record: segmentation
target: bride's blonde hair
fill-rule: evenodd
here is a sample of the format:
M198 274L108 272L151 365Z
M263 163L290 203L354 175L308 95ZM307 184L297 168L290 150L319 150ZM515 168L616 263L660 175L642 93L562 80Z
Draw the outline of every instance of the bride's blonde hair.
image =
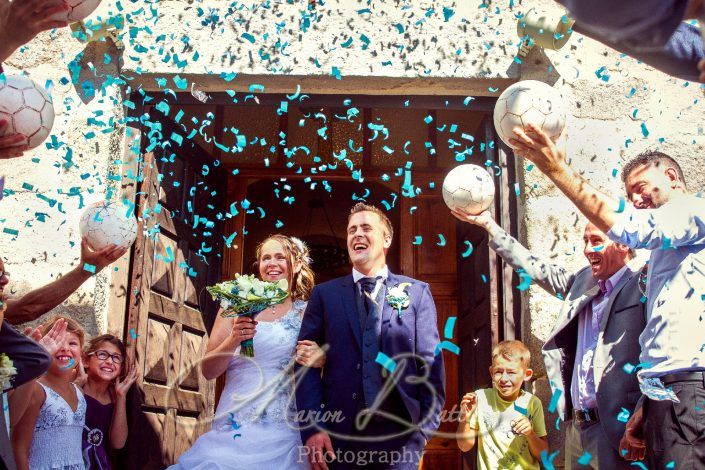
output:
M256 249L256 257L255 268L259 273L259 265L263 246L269 241L277 241L283 248L287 257L287 263L291 277L290 281L290 295L293 300L308 300L314 285L314 273L310 265L311 261L308 248L303 241L295 237L291 237L281 234L276 234L268 237L259 244ZM297 262L301 262L301 268L298 273L294 273L294 266Z

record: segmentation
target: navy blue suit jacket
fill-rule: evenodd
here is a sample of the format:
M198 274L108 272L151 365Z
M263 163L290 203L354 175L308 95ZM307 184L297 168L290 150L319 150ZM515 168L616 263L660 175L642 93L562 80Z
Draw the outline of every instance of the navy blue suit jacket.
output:
M334 434L348 435L352 433L362 391L362 357L361 340L362 336L356 304L357 289L352 274L316 286L309 300L303 319L299 340L311 340L321 345L329 345L324 369L307 369L297 365L296 401L299 416L308 416L312 418L300 423L303 443L322 428ZM425 439L430 440L430 433L438 428L445 399L445 379L442 353L434 354L439 341L436 310L428 284L389 272L387 290L402 283L410 283L406 290L410 298L410 306L401 311L401 317L385 300L382 315L380 351L390 357L413 354L401 370L396 386L414 425L418 426ZM343 420L329 420L323 422L319 419L322 411L341 412ZM427 376L423 381L417 379Z

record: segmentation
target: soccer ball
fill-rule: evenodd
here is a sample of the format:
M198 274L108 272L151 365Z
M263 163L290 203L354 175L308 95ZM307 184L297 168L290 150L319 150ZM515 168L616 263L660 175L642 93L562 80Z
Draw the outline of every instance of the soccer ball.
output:
M92 14L100 4L101 0L66 0L66 2L70 8L66 11L58 13L52 16L52 20L60 21L75 22L83 20Z
M480 166L471 164L463 164L452 169L446 176L443 182L442 191L444 201L449 208L453 210L460 208L473 215L477 215L489 208L493 201L495 193L495 186L492 177L486 169Z
M82 237L87 237L87 241L90 247L94 250L99 250L112 244L125 247L128 247L135 241L137 233L137 222L134 216L127 216L127 207L116 204L112 204L102 201L93 204L86 208L81 217L79 224L80 233Z
M545 83L533 80L524 80L509 86L500 96L494 108L494 124L499 136L504 143L510 146L509 140L515 137L512 128L519 127L525 128L529 123L533 124L544 131L554 141L560 136L565 126L566 116L566 110L563 98L559 92Z
M0 119L8 120L8 125L0 136L22 134L28 138L17 145L26 145L30 148L34 148L40 145L47 137L51 131L54 120L54 110L52 101L45 89L26 77L17 75L7 75L5 83L0 79Z

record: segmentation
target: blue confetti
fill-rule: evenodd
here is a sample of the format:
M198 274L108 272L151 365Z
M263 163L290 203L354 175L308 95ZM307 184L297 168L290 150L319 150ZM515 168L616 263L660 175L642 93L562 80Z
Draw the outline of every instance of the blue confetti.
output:
M96 266L88 263L84 263L83 267L83 271L84 270L93 274L97 273L96 272Z
M139 335L140 334L137 334L134 328L131 328L130 331L131 338L136 340Z
M630 417L630 412L626 409L622 407L620 412L618 413L617 420L624 423L628 422L628 421Z
M581 465L587 466L591 460L592 456L589 452L585 451L579 458L577 462Z
M434 355L438 355L439 354L441 350L446 350L456 355L459 355L460 349L457 345L449 341L445 340L441 342L436 346L436 347Z
M422 242L422 236L418 235L416 237L415 235L414 241L411 243L414 245L420 245Z
M532 280L531 276L530 276L524 272L520 271L518 271L521 281L519 285L517 287L518 290L523 291L528 290L532 282Z
M60 368L65 369L69 369L73 367L76 363L75 359L73 357L69 359L69 361L66 366L63 366Z
M545 450L541 452L541 457L542 463L546 470L555 470L553 463L554 458L559 454L559 451L555 451L549 456L546 450Z
M173 79L173 80L177 87L178 88L182 90L186 90L188 86L188 81L187 79L183 79L178 75L176 75Z
M455 11L450 8L446 7L443 7L443 10L444 22L448 22L451 17L455 14Z
M467 240L464 240L464 242L467 246L467 249L463 252L461 256L464 258L465 258L469 257L472 253L474 248L471 242Z
M393 373L397 365L395 361L382 352L380 351L376 357L375 362L379 364L391 373Z
M642 133L645 138L648 137L649 133L649 132L646 126L646 123L642 123L641 125L641 129Z
M554 413L556 409L559 400L562 393L562 389L556 389L553 394L548 407L547 409L550 413Z
M626 206L626 202L624 198L620 196L619 201L619 206L617 210L614 212L619 213L625 212L624 211Z
M525 416L528 416L528 410L529 409L520 407L515 400L514 405L514 409L521 414Z
M439 242L437 242L437 245L442 247L446 245L446 240L443 234L438 234L439 240Z
M456 316L452 316L447 319L444 328L444 338L449 339L453 339L453 333L455 326L457 318Z

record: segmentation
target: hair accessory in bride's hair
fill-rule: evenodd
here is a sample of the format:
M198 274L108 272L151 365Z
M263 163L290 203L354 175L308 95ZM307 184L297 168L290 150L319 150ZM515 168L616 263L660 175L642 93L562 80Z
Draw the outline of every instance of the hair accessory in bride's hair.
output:
M311 259L309 255L309 250L306 244L301 239L292 236L291 239L298 251L297 257L307 264L311 264Z

